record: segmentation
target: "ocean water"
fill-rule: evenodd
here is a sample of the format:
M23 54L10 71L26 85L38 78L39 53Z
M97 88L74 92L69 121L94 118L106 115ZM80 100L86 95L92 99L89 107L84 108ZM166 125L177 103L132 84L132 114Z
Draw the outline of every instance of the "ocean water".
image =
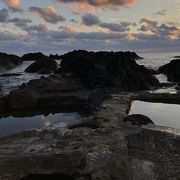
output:
M157 53L139 53L138 55L144 58L144 59L137 60L137 63L140 64L144 65L148 68L155 69L156 71L159 67L168 63L172 60L175 59L174 56L180 56L180 52L163 52L159 53L155 52Z

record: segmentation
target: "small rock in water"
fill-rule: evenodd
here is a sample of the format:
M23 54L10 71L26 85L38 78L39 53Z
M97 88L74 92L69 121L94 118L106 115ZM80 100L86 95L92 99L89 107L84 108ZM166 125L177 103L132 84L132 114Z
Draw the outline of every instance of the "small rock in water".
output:
M144 115L138 114L132 114L134 115L130 115L124 118L124 122L129 122L133 125L138 125L139 126L151 124L154 124L152 120L148 117Z

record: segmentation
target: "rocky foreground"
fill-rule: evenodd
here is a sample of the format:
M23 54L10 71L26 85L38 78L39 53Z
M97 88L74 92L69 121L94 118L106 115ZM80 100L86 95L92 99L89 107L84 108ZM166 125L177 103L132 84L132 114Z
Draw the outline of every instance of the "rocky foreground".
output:
M127 115L130 105L132 94L120 92L112 95L103 102L99 110L87 117L82 118L82 123L66 127L66 129L62 128L51 129L43 131L30 131L2 138L0 138L0 179L4 180L9 179L15 180L22 179L67 179L86 180L93 179L108 180L119 179L125 180L133 179L137 180L146 179L154 180L165 179L178 179L180 172L180 154L179 150L180 140L180 132L169 128L158 127L151 125L143 127L133 126L122 121Z
M135 60L122 53L106 53L106 56L100 53L84 52L67 53L62 59L62 64L57 73L46 78L44 76L39 80L34 80L21 86L7 96L0 98L0 112L1 116L13 115L18 116L32 113L39 114L46 112L81 112L82 117L80 123L76 124L71 124L65 127L50 128L46 130L33 130L0 138L0 179L5 180L30 180L48 179L79 180L160 180L177 180L180 176L180 131L174 129L154 126L153 122L141 124L141 120L136 124L126 120L131 104L132 100L150 100L154 102L162 102L166 101L180 104L180 95L165 94L161 95L140 91L160 87L159 83L145 67L136 65Z

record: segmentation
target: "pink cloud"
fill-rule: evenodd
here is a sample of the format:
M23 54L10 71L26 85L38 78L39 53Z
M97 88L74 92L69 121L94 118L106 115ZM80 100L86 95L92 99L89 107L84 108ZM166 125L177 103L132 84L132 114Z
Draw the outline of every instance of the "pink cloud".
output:
M8 7L14 9L18 9L19 8L20 0L3 0L4 3L7 4Z
M121 6L125 7L132 6L137 4L138 0L56 0L56 1L64 3L78 3L81 8L83 4L83 8L87 6L84 6L87 4L88 5L96 7L109 8L117 8Z

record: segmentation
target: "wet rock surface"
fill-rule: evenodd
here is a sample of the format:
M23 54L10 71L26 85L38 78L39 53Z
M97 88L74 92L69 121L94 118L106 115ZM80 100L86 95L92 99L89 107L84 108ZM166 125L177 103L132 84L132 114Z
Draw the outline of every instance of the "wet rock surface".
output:
M13 68L18 65L22 64L22 59L19 57L15 55L11 55L11 54L9 55L5 53L0 53L0 70L8 70Z
M132 53L128 52L100 52L94 53L96 52L78 51L74 51L61 56L62 60L61 65L60 72L67 73L73 73L80 78L82 83L88 88L107 87L116 87L120 90L125 91L134 91L151 89L153 87L158 87L159 83L157 79L151 75L151 73L143 66L139 66L135 61L135 57L133 57Z
M49 74L57 71L58 67L58 65L55 60L54 60L50 58L42 58L35 61L35 62L25 69L25 72L34 73L45 74Z

